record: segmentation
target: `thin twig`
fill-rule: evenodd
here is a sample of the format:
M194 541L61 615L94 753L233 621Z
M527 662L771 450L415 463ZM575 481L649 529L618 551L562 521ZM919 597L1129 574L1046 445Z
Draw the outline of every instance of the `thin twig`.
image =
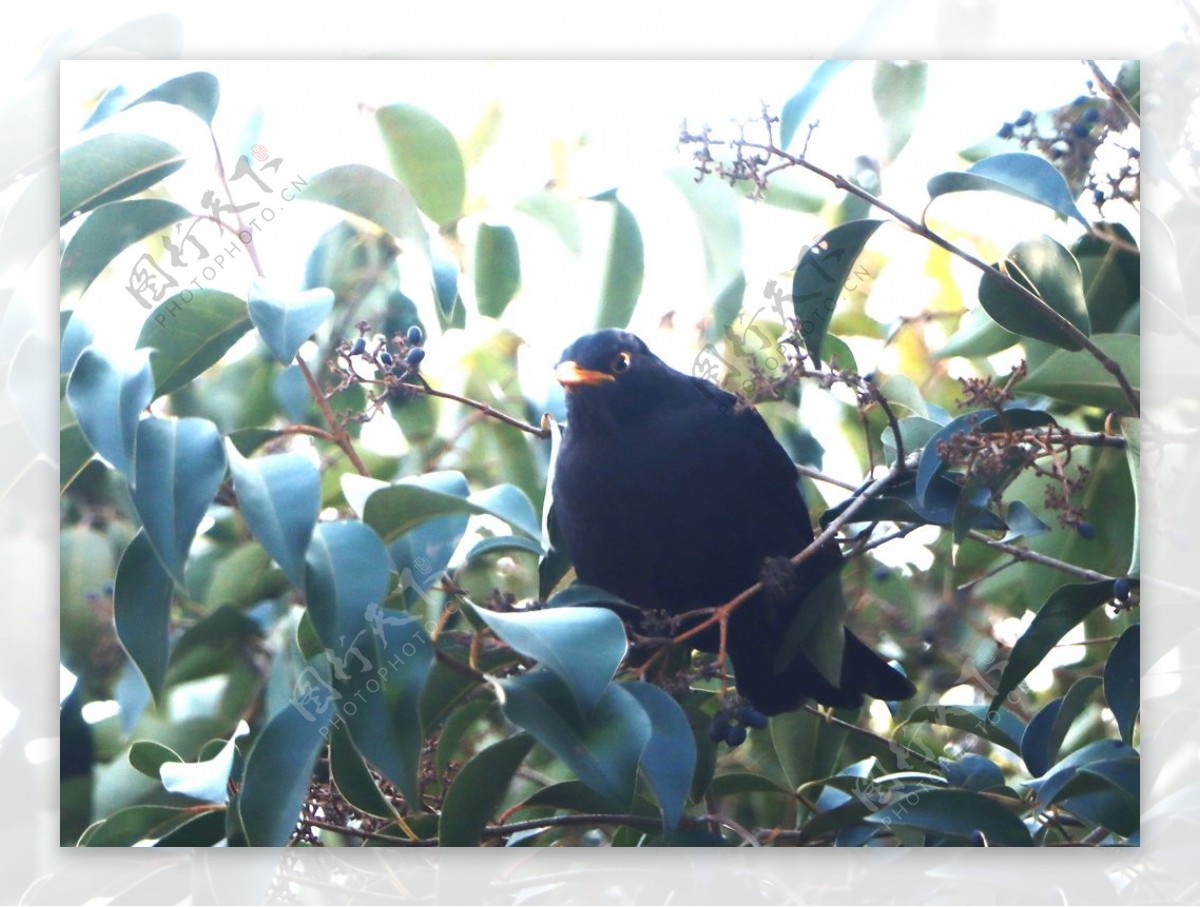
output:
M451 400L476 409L485 415L512 426L541 439L547 439L551 436L549 428L535 426L500 411L487 404L453 393L432 388L422 376L416 375L421 384L400 383L398 387L437 397Z
M1018 560L1030 562L1049 567L1071 574L1092 582L1112 580L1113 577L1048 556L1032 550L990 538L978 530L971 530L969 534L972 539L1009 554Z
M1109 79L1098 66L1094 60L1088 59L1083 61L1088 66L1097 82L1104 91L1134 125L1140 128L1140 116L1122 90Z

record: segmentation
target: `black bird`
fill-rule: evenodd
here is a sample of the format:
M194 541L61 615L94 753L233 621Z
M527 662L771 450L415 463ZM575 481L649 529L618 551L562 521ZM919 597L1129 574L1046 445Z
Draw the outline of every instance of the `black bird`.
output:
M839 684L831 684L802 652L787 630L803 613L808 592L826 577L837 583L843 556L832 541L797 568L786 562L815 538L794 465L757 411L710 383L669 368L633 333L605 329L579 338L565 350L555 375L567 391L567 420L552 487L555 517L581 582L602 588L645 610L657 609L672 615L724 603L762 578L764 590L730 614L726 645L740 697L766 715L797 709L809 698L828 706L855 707L866 694L889 701L913 696L914 686L846 628ZM690 640L699 650L718 651L719 637L715 626Z

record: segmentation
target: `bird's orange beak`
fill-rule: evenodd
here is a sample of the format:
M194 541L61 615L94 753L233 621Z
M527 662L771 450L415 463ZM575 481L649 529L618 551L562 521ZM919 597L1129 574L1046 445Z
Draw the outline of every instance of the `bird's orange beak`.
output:
M575 361L563 361L556 368L555 377L559 383L568 389L581 385L594 385L615 380L614 376L604 372L593 370L583 369Z

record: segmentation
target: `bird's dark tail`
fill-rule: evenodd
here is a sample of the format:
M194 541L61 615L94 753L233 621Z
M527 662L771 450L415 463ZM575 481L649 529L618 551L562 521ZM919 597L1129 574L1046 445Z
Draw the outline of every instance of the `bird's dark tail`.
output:
M806 657L799 656L782 672L774 673L769 659L762 657L762 652L730 650L739 694L763 713L771 715L799 708L808 698L830 707L855 708L862 704L865 695L888 701L907 699L915 694L915 687L905 676L891 666L850 631L845 629L845 644L840 681L835 688Z

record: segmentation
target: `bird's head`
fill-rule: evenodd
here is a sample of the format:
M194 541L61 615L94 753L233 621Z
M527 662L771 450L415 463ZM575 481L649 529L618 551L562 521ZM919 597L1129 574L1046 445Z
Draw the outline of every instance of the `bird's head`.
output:
M556 368L556 377L566 390L569 415L573 423L624 422L644 418L680 388L680 381L687 381L686 377L672 369L655 356L641 339L631 333L609 329L582 336L566 348Z

